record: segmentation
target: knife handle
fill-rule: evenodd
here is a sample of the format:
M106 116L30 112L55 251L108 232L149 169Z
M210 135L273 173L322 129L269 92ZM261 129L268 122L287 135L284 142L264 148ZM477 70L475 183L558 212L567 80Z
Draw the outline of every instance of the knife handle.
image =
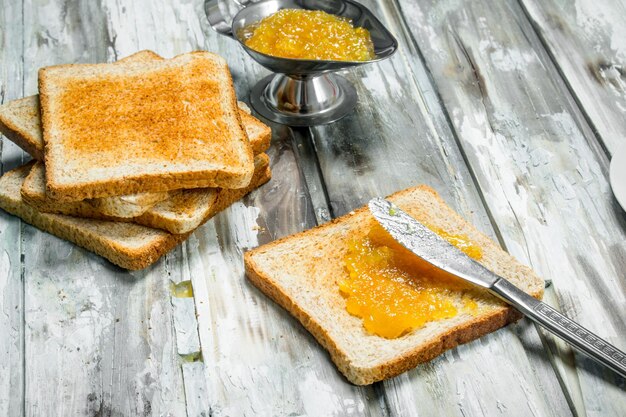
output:
M560 313L547 304L540 301L524 292L507 280L500 277L489 290L495 295L513 306L522 313L551 332L555 334L576 348L614 371L623 377L626 377L626 354L596 335Z

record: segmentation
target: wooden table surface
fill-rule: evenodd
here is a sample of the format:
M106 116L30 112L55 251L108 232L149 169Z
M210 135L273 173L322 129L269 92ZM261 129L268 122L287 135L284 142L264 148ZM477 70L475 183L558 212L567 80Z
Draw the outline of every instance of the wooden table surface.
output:
M241 254L248 248L320 224L364 204L368 199L420 183L435 187L454 208L549 282L544 300L621 348L626 349L626 216L611 192L607 173L611 156L626 139L626 3L622 0L364 0L397 37L401 48L392 59L345 73L358 89L359 105L348 117L328 126L295 129L273 124L272 181L211 220L162 260L144 271L128 273L85 250L40 231L1 211L0 221L0 416L522 416L626 416L626 381L566 347L525 320L453 350L394 379L361 388L347 383L315 340L294 319L245 281ZM51 64L113 61L147 48L167 57L197 49L213 51L227 58L240 98L247 102L250 88L268 72L251 60L236 43L210 30L201 0L0 0L0 98L2 102L37 93L37 69ZM28 160L28 156L5 139L0 152L3 172ZM194 298L173 297L171 284L192 284Z

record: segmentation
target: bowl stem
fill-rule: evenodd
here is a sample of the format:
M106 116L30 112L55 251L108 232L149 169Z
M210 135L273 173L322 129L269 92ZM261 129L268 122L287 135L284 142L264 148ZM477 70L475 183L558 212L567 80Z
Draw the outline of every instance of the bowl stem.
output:
M268 119L283 124L295 126L307 126L331 123L347 115L356 105L357 94L353 86L343 77L330 73L325 74L305 75L293 75L277 74L266 77L255 86L251 93L251 103L255 110Z

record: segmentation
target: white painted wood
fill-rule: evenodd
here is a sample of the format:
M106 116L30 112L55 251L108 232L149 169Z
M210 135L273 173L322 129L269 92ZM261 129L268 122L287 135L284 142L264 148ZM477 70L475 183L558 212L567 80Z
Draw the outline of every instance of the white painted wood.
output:
M248 322L262 321L264 326L284 325L286 313L280 311L278 316L265 317L249 307L248 287L241 266L241 247L253 244L257 230L250 230L253 220L241 223L241 216L248 219L256 218L259 210L236 204L227 215L220 216L227 225L228 234L222 236L238 255L224 266L218 284L206 285L206 275L215 267L199 262L207 253L220 252L213 221L196 232L188 242L172 256L182 259L182 272L171 267L169 272L174 280L182 279L187 270L193 282L202 348L206 369L206 386L197 380L199 364L194 362L194 372L189 372L187 364L183 365L188 411L189 415L210 411L203 407L208 403L213 414L228 409L227 415L249 415L252 410L288 410L296 415L306 415L306 407L316 407L315 395L305 387L294 385L289 378L306 370L313 375L306 380L309 385L315 384L314 372L330 373L331 377L324 378L323 382L341 404L339 410L356 408L365 409L360 389L348 386L310 337L301 341L301 334L291 335L292 339L316 352L313 357L290 357L288 362L276 356L271 346L272 340L252 340L255 344L246 343L250 338ZM207 31L209 37L205 40L199 25L206 23L200 2L171 5L167 2L154 2L143 4L111 2L107 6L113 11L109 23L112 32L128 32L137 27L153 28L166 27L163 31L142 31L131 36L131 43L136 42L143 48L151 48L167 57L193 49L204 48L218 52L226 58L230 65L240 97L244 99L249 86L248 81L253 66L230 41ZM290 131L283 127L276 130L280 138L271 150L274 178L259 206L266 215L262 221L273 236L309 227L314 219L308 205L307 191L300 177L292 147ZM218 334L212 334L215 324L226 319L212 310L219 306L238 316L239 327L225 329ZM135 51L117 38L114 47L120 57ZM139 18L118 13L125 8L136 12L150 10ZM200 252L195 250L195 239L212 242ZM241 350L231 349L231 342L246 352L260 350L256 355L243 355ZM258 368L266 368L266 380L258 381ZM291 374L282 375L281 368L291 368ZM229 381L237 377L237 384L233 387ZM194 403L195 398L204 398L204 402ZM171 49L165 49L164 45L176 45ZM258 69L251 73L260 78ZM174 15L178 21L169 21ZM231 308L230 302L239 308Z
M601 197L607 194L602 161L583 144L588 132L577 133L578 115L568 127L574 138L571 153L590 162L573 173L566 169L571 158L563 145L544 144L548 127L555 137L567 118L531 125L540 132L528 142L536 145L529 157L518 130L501 121L515 140L512 144L493 133L471 135L457 119L460 113L481 134L480 114L493 117L493 111L465 81L472 82L462 60L445 66L446 48L434 53L425 48L449 38L431 22L420 7L440 7L445 13L477 13L470 5L457 1L409 8L408 20L417 39L426 34L426 46L420 45L454 122L452 131L438 95L393 3L367 2L400 38L401 52L391 61L347 75L358 85L361 103L355 115L330 127L294 130L275 125L271 151L273 180L196 231L190 240L147 271L130 274L85 251L26 225L20 236L20 222L5 214L0 214L0 241L11 262L9 275L0 277L0 313L22 289L12 277L24 267L26 335L20 337L19 312L0 319L0 332L7 328L26 343L26 374L21 374L20 346L0 341L0 350L9 347L10 361L0 357L0 415L19 413L24 399L27 415L233 415L463 415L504 414L569 415L567 404L534 329L525 321L458 349L386 383L362 388L348 384L316 342L296 321L250 285L243 276L242 253L248 248L309 227L357 206L373 194L386 193L419 182L430 182L457 209L490 235L502 233L511 252L555 280L559 302L569 314L580 306L571 291L592 290L581 270L614 277L624 253L615 232L615 219ZM0 34L1 44L25 45L23 83L8 83L21 76L20 46L1 49L0 92L10 98L36 93L36 68L53 63L114 61L142 49L151 49L167 57L199 48L218 52L228 60L240 98L244 99L255 82L267 74L231 41L209 30L200 1L105 0L101 3L29 0L0 10L0 21L21 22ZM584 405L596 413L613 411L605 402L617 398L603 382L578 371ZM595 247L572 249L578 263L557 277L546 257L568 258L556 234L578 242L583 231L592 236ZM536 190L526 178L538 178L542 193L565 191L576 197L588 192L582 209L570 200L537 204L524 198ZM192 280L195 299L171 299L170 283ZM508 84L496 81L498 105L516 104L528 110L528 102L511 100ZM547 207L553 236L546 240L534 219ZM609 327L615 325L602 313L616 305L604 299L590 309ZM503 56L498 62L515 74L523 58ZM578 221L570 226L554 218L562 206ZM17 162L22 153L5 144L1 158ZM516 194L502 166L516 173L522 193ZM602 297L621 288L613 280L598 292ZM611 264L601 253L603 243L614 252ZM548 158L557 167L557 177L541 164ZM546 84L558 97L558 79ZM500 159L490 160L490 149L499 150ZM21 249L10 245L14 237L24 242ZM587 260L585 252L600 254L599 260ZM21 378L26 378L26 396L21 396ZM569 284L564 278L573 276L583 283ZM493 215L499 229L493 229L488 216ZM546 97L530 92L527 97L537 100ZM24 21L11 17L25 10ZM478 178L480 192L473 183L472 173ZM458 150L455 135L459 136L463 153ZM0 274L7 264L0 257ZM505 79L517 88L526 85ZM555 100L543 105L551 110ZM520 161L533 160L529 168ZM481 205L484 196L489 212Z
M210 412L209 397L206 386L205 371L204 362L198 361L197 362L183 363L182 368L185 384L185 388L187 412L187 416L192 417L210 417Z
M138 50L147 49L154 51L165 57L171 57L188 51L200 49L198 43L203 37L199 24L199 17L192 3L181 4L168 1L142 1L138 2L113 0L106 1L104 6L107 11L107 31L113 34L109 48L114 58L120 58L130 55ZM204 365L201 360L201 351L196 314L196 301L191 298L181 298L171 297L177 346L177 356L182 363L184 389L187 402L187 416L208 415L209 410L205 406L208 401L202 397L206 395L206 384L203 373ZM184 244L166 256L168 267L168 279L175 284L185 281L189 281L196 272L189 269ZM184 362L197 357L199 361L190 364Z
M26 370L26 415L153 415L178 416L186 414L186 403L179 358L177 354L168 276L165 262L161 261L153 267L138 273L123 272L102 259L75 246L27 226L23 229L26 326L25 344ZM112 33L107 26L105 10L90 2L72 4L50 1L26 1L23 8L29 12L24 17L25 73L26 94L36 93L38 67L45 65L69 62L100 62L115 59L115 51L111 46L117 37L127 37L124 32Z
M624 19L626 15L626 2L618 0L601 1L585 0L566 1L558 0L521 0L522 4L569 86L592 125L597 131L609 153L613 153L626 137L626 23Z
M371 197L387 194L420 183L426 183L439 191L445 199L463 215L489 234L495 235L471 177L456 143L426 70L404 32L394 7L379 7L374 1L363 2L388 23L401 42L399 52L391 60L364 68L352 75L358 90L360 103L355 114L332 125L312 129L328 194L336 216L363 205ZM522 323L453 350L430 362L384 383L384 396L392 415L495 415L507 410L516 410L520 413L557 416L569 414L569 410L552 369L545 365L548 361L535 330ZM506 386L506 395L498 394Z
M171 324L172 320L168 299L169 289L162 281L164 270L158 267L143 273L128 274L70 244L28 227L25 232L26 320L26 415L41 415L43 409L47 415L168 415L184 415L184 395Z
M176 334L177 353L183 356L187 356L201 353L200 344L198 333L198 325L196 317L195 303L193 297L186 298L182 298L174 296L170 293L172 306L173 306L174 327Z
M24 384L23 361L24 360L23 289L21 263L22 244L21 237L21 222L0 210L0 416L17 416L23 414ZM22 12L21 5L0 0L0 103L22 96L23 82L23 67L21 41L22 37ZM22 151L3 137L0 147L0 172L3 173L21 164L24 157Z
M488 207L510 252L553 282L560 310L623 349L626 345L623 309L626 299L623 271L626 267L626 235L622 212L613 199L608 185L606 157L517 3L511 1L494 3L490 2L455 0L417 3L401 0L402 11L423 54L445 104L462 148L478 181ZM581 390L573 387L568 394L581 392L584 409L575 410L579 415L600 416L621 416L626 406L622 379L576 353L574 358Z
M298 165L312 164L314 155L298 150L299 136L284 126L272 125L274 136L269 154L272 162L273 180L241 203L237 203L196 232L187 245L198 316L211 410L214 415L331 415L385 415L380 397L370 388L359 388L347 384L314 340L286 313L271 303L248 283L243 275L242 254L243 250L257 245L257 238L262 243L315 225L315 213L309 197L310 190ZM250 88L267 72L251 61L232 40L219 36L209 28L200 1L194 7L206 37L200 47L221 54L228 61L240 99L246 100Z

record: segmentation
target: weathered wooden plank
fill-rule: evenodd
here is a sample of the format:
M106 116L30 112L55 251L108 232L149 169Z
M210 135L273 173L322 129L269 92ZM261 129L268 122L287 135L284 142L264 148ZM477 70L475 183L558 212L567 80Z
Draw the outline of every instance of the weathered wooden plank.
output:
M333 212L340 215L362 205L371 197L386 194L420 183L426 183L436 189L463 215L488 234L496 236L463 158L426 70L416 50L406 38L396 10L383 2L378 3L364 2L388 23L400 41L400 51L392 59L351 74L359 93L359 105L354 114L332 125L312 129ZM384 383L385 398L393 415L494 415L511 409L524 414L555 415L569 415L569 410L552 369L544 365L548 357L542 352L539 338L533 328L524 323L505 329L447 353L433 361ZM528 350L537 351L538 355L528 354ZM506 395L500 390L506 386Z
M188 252L185 245L182 246L167 255L168 275L170 282L170 295L173 308L174 327L176 334L176 355L180 360L183 378L187 412L187 416L209 416L209 409L204 364L201 350L196 309L196 302L191 280L192 271L188 267Z
M626 267L626 233L621 211L612 197L607 178L607 159L519 5L515 1L496 2L459 0L414 2L401 0L402 11L426 61L443 99L461 146L477 179L488 207L510 252L553 282L558 306L563 312L622 348L626 345L624 315L614 313L623 310L626 300L623 272ZM626 397L622 394L624 380L577 354L573 356L585 408L575 410L579 415L616 416L624 413ZM576 395L576 389L570 389L569 395Z
M112 58L120 58L131 54L141 49L149 49L167 57L197 49L196 35L203 35L199 28L193 26L198 18L193 8L188 5L181 7L168 1L155 1L144 4L139 2L119 1L106 1L104 5L107 11L107 31L113 35L109 48ZM183 287L173 291L171 299L177 348L175 356L181 362L184 388L188 416L207 414L209 409L205 407L206 384L204 374L195 304L191 282L193 271L189 271L185 247L181 245L166 256L168 279L172 284L179 287L187 285L189 294L180 294Z
M350 413L375 416L384 414L376 395L365 396L370 390L352 386L346 383L311 336L305 331L284 311L269 301L243 278L242 252L246 249L313 225L315 220L312 206L308 199L302 177L296 165L293 142L288 129L276 129L271 152L274 179L246 199L248 206L238 203L204 226L208 233L196 233L189 241L188 247L197 306L204 360L207 368L208 395L213 415L235 416L240 415L343 415Z
M186 404L180 362L178 357L167 267L163 261L142 272L128 273L73 245L43 233L29 226L24 229L24 259L26 326L26 415L186 415ZM106 13L95 3L68 4L54 1L27 1L24 8L30 12L24 18L25 68L30 69L25 75L26 94L35 94L37 81L36 69L44 65L69 62L99 62L116 59L115 39L129 39L125 31L112 32Z
M312 157L301 145L305 139L283 126L274 125L274 138L270 153L273 175L272 181L244 201L249 205L238 203L196 232L186 246L196 302L203 357L206 368L207 389L211 412L215 415L315 415L333 412L340 415L350 412L375 416L383 414L375 395L365 396L372 391L347 385L312 339L301 330L293 330L293 319L274 305L267 311L267 299L246 282L243 274L242 251L258 244L257 239L263 242L312 226L316 220L314 210L323 209L324 201L318 206L312 206L305 177L312 183L320 183L314 172L299 168L298 159ZM232 40L219 36L209 28L200 2L196 2L194 9L198 23L194 22L187 6L178 6L176 13L188 17L189 41L199 40L198 48L219 52L229 63L239 97L246 100L250 87L266 73L247 58ZM206 38L198 36L196 29L200 24ZM280 329L278 335L272 329Z
M205 364L201 361L193 361L191 362L182 364L183 375L185 383L185 390L187 410L187 416L194 417L210 417L210 411L209 396L207 391L205 375Z
M275 139L271 152L274 180L255 196L253 206L237 204L197 231L176 255L182 259L182 264L175 263L169 274L178 277L188 274L192 281L198 319L203 361L183 365L188 414L243 415L271 413L302 415L315 415L317 404L315 385L320 379L324 393L333 399L331 406L338 410L365 409L365 400L361 390L347 386L321 351L302 357L296 353L318 348L310 338L302 339L300 334L286 333L282 340L265 329L284 325L286 314L278 309L269 314L260 313L257 299L265 300L263 295L252 292L256 299L251 299L251 288L243 276L241 249L256 244L258 229L262 229L261 238L267 240L311 226L315 222L306 187L296 161L298 151L289 128L275 126ZM144 6L134 6L129 2L117 2L108 5L112 12L111 25L119 31L137 27L156 28L168 24L167 34L156 31L139 31L135 36L142 48L151 48L166 56L195 49L206 49L218 52L229 62L239 97L245 100L251 83L258 79L262 74L229 39L222 38L208 29L201 2L174 5L167 2L153 2L146 13ZM277 341L298 340L292 351L276 355ZM124 16L118 11L125 7L129 10L142 7L141 17ZM117 40L115 48L123 55L135 52ZM303 373L308 375L304 385L295 383ZM255 222L259 212L264 213L257 229ZM206 386L197 379L198 375L206 376ZM173 49L163 48L163 42L171 42ZM176 21L170 22L168 16L176 15ZM281 373L282 368L290 369L289 373ZM161 35L176 41L162 40ZM195 394L188 392L188 388L195 390Z
M482 401L480 395L491 395L490 399L498 398L495 392L465 384L459 391L451 392L454 382L448 378L442 383L427 384L428 378L437 379L434 371L427 376L413 375L412 379L424 378L419 382L398 383L399 378L386 385L389 392L384 395L380 386L373 391L357 389L346 384L313 340L291 319L248 285L242 278L241 254L242 248L311 226L315 221L315 214L308 195L307 184L319 182L317 178L306 180L312 161L304 161L305 169L299 169L294 162L297 158L308 158L306 151L299 151L299 144L307 144L306 139L284 128L277 130L273 151L275 180L247 201L263 211L258 223L266 230L258 234L254 222L258 209L238 204L196 233L184 250L190 253L187 266L171 258L173 267L163 271L159 266L148 272L145 281L155 280L140 289L150 292L156 286L156 304L168 298L167 280L157 276L177 274L177 268L188 268L194 281L202 342L210 400L206 403L194 404L194 410L204 411L206 404L211 404L214 412L241 414L266 411L313 415L323 413L385 414L385 401L400 414L404 405L409 404L408 413L429 408L415 405L415 398L436 398L443 404L431 409L454 414L490 410L491 404ZM165 55L181 52L204 42L201 29L207 30L205 22L198 18L201 8L200 2L173 6L166 2L141 3L123 2L107 2L106 30L99 31L102 16L96 9L88 14L96 28L94 38L106 35L106 51L81 52L89 45L79 40L56 43L85 60L114 59L143 48L150 48ZM452 141L440 141L444 145L431 146L432 152L421 159L436 158L436 164L424 163L415 178L426 178L442 185L441 189L465 215L480 205L479 200L454 180L456 162L440 166L440 160L460 160ZM261 73L226 39L210 35L204 45L225 55L233 68L239 92L244 94ZM179 367L168 362L177 356L172 334L166 337L156 337L148 343L166 363L163 378L152 383L149 395L173 398L167 388L157 384L173 379L168 376L179 371ZM111 289L80 298L75 293L71 299L97 303L98 299L116 299L115 311L123 311L131 301L121 301L126 290L133 291L134 298L146 301L135 283L126 287L105 279ZM452 138L445 131L445 117L440 113L438 117L412 117L401 114L406 126L415 119L436 138ZM411 61L408 65L427 99L417 100L420 113L427 114L438 106L424 72L415 75L416 64ZM531 412L541 400L533 383L547 380L540 368L538 378L521 370L523 382L512 385L528 389ZM122 395L109 403L125 405L122 412L143 411L154 414L166 412L165 402L152 403L150 412L146 411L146 403L124 400ZM117 332L117 339L136 341L131 336L150 329L125 323L130 329ZM92 277L103 275L104 266L90 260L87 265L94 269L85 285L102 286ZM130 363L128 374L103 373L106 380L118 378L124 383L136 370ZM115 364L118 355L128 360L129 353L123 350L102 359L103 364ZM345 210L356 200L334 198L336 211ZM472 217L483 230L489 231L487 218L483 212ZM109 314L91 314L100 324L86 325L93 328L104 327ZM466 381L474 381L476 375L459 367L462 372L445 374L457 376L464 373ZM158 322L171 329L172 315L165 309L164 318ZM77 277L79 269L89 270L83 262L66 272ZM377 187L360 186L358 198L363 200L366 192ZM482 378L482 383L503 384L502 379ZM553 414L558 414L563 399L555 395L556 407ZM498 404L503 407L521 403L521 395L507 404ZM396 130L388 126L383 131L388 139ZM72 253L80 251L66 244L61 249ZM517 343L532 343L532 337L523 336ZM145 346L138 342L131 347L141 352ZM35 58L44 60L52 56L49 52ZM61 388L50 397L71 391ZM38 289L33 297L45 294L46 289ZM455 184L449 188L444 187L446 178ZM450 398L442 400L447 391L440 386L450 389ZM402 178L392 177L400 189ZM486 353L480 360L494 362ZM63 315L58 321L77 320ZM509 335L505 337L498 345L509 343ZM47 277L59 271L48 268ZM397 144L390 153L401 152ZM420 94L413 86L407 90ZM192 396L186 395L188 404L192 402ZM57 355L66 362L69 356ZM55 39L54 34L41 39ZM469 183L467 173L460 171ZM90 381L90 376L78 380ZM529 387L523 385L533 380ZM505 355L500 349L496 354ZM325 139L317 137L318 143Z
M144 273L127 274L65 242L49 236L29 227L25 231L26 312L26 415L142 415L185 415L185 401L173 332L171 328L172 317L168 307L169 288L161 279L166 273L161 265ZM47 244L38 247L33 243Z
M308 128L293 128L294 150L297 156L297 160L302 161L299 165L303 175L315 214L317 224L322 224L331 220L331 211L326 191L326 186L321 174L314 147L312 137Z
M520 0L530 19L593 128L597 131L604 145L611 154L626 138L626 24L624 20L626 13L626 3L618 0L605 1L579 0L568 2L553 0L544 1L528 0Z
M24 358L23 287L21 262L22 244L21 233L22 223L6 213L0 210L0 416L17 416L23 414L24 386L23 363ZM22 28L22 2L10 2L0 1L0 55L0 104L21 96L23 91ZM24 157L22 152L6 139L2 139L0 155L1 173L8 171L21 163Z

